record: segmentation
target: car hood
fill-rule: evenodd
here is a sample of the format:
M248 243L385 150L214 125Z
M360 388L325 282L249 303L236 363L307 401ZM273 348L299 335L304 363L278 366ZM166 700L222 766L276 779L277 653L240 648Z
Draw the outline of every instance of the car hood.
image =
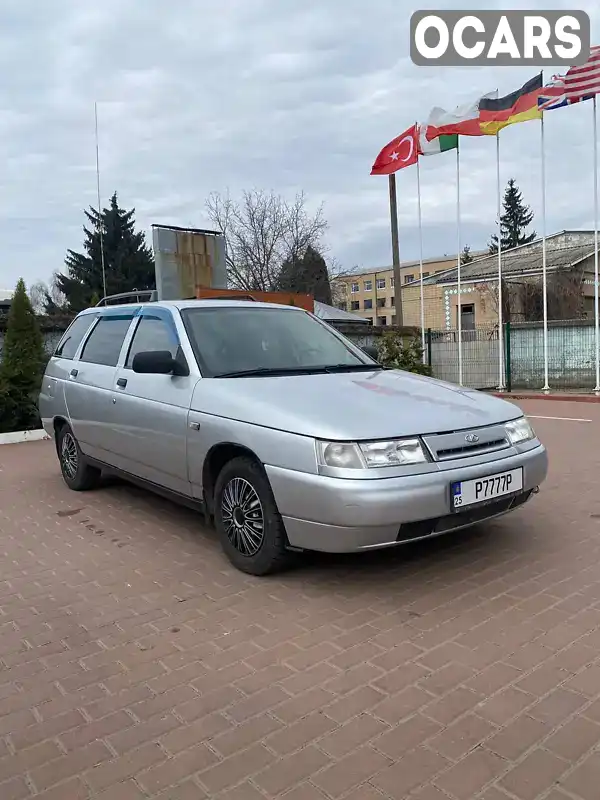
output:
M193 410L311 437L335 440L363 440L446 432L501 423L522 416L519 407L496 397L441 381L397 370L376 370L372 372L358 372L272 377L201 379L195 390L192 405Z

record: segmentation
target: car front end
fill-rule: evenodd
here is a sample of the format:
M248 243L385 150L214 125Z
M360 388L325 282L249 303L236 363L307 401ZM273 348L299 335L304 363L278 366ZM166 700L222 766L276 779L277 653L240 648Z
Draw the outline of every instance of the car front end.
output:
M537 492L547 475L548 454L525 416L497 424L416 436L366 441L335 441L315 440L316 473L300 472L275 466L265 466L292 548L330 552L352 552L393 546L458 530L502 515L522 506Z

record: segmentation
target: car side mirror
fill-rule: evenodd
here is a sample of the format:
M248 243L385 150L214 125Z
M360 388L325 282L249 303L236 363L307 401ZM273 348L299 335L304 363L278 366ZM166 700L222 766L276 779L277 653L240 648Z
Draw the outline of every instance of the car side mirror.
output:
M361 347L362 351L368 356L372 359L377 362L378 360L378 352L376 347L372 345L366 345Z
M134 357L132 363L132 370L137 373L146 374L162 374L185 375L189 374L189 370L177 360L173 358L169 351L146 351L137 353Z

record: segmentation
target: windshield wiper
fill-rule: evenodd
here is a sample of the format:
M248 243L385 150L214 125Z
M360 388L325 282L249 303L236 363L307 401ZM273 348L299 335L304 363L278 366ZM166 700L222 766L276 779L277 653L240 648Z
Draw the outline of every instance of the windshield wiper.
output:
M350 371L372 371L384 369L379 365L375 364L371 365L365 364L348 365L342 364L335 364L333 365L324 365L272 368L263 367L246 370L228 372L215 374L213 377L220 378L256 377L271 376L289 376L305 374L323 374Z
M385 368L378 364L356 364L354 365L340 364L323 367L323 371L330 373L351 371L370 372L384 369Z

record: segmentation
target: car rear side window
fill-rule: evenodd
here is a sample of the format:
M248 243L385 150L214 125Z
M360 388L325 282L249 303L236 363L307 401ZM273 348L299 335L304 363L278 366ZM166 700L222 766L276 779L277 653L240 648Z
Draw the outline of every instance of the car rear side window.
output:
M86 314L75 319L65 333L54 352L54 356L66 359L73 359L80 344L95 318L95 316L90 314Z
M101 317L84 345L80 360L84 362L116 367L124 340L131 323L132 315L111 315Z
M126 361L125 367L130 369L134 358L137 353L151 351L169 351L172 357L176 359L179 345L175 331L164 320L154 316L144 315L141 319L135 332Z

